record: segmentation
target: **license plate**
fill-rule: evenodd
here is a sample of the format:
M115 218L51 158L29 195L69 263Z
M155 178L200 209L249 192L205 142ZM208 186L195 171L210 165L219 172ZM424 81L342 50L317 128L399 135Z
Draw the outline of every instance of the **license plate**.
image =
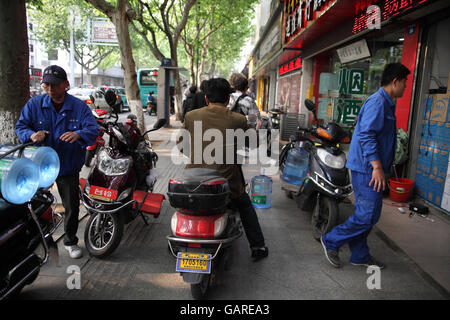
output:
M177 258L176 272L204 273L209 274L211 271L211 260L207 260L212 256L209 254L197 254L193 253L179 252Z
M111 202L117 199L118 194L117 190L113 190L96 186L91 186L90 192L89 193L89 197L105 201Z

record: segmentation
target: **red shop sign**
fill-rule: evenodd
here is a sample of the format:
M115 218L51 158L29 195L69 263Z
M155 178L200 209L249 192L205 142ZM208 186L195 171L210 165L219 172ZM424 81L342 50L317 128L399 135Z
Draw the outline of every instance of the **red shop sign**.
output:
M375 0L367 2L367 1L360 0L355 3L355 11L363 11L363 12L355 16L352 31L354 35L365 30L368 28L368 21L375 19L381 22L385 21L393 17L406 12L417 7L422 4L428 2L428 0ZM381 16L379 17L372 16L373 12L369 10L363 10L369 8L368 4L378 6Z
M301 68L302 66L302 62L300 57L290 61L280 66L279 71L279 75L283 75L284 74Z

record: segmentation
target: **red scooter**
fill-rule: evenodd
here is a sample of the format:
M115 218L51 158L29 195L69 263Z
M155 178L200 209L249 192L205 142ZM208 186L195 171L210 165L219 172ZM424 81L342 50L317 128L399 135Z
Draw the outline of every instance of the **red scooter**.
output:
M104 110L100 109L94 109L96 110L92 110L92 112L97 121L99 125L99 134L94 144L90 146L86 147L85 166L89 168L94 157L97 152L101 147L105 146L105 141L103 138L104 132L105 130L102 125L104 123L104 119L108 118L109 117L108 113Z
M176 271L180 272L185 282L191 284L191 293L194 299L204 299L210 286L214 284L217 275L230 266L231 256L229 250L233 242L243 234L241 221L236 209L232 207L230 200L231 194L228 181L216 171L204 168L184 169L184 175L170 180L167 194L172 207L177 210L172 217L171 223L172 235L167 236L169 247L173 255L177 259Z
M87 179L80 179L81 201L91 215L86 225L84 237L86 247L91 256L99 258L105 258L117 248L123 235L124 225L130 222L140 215L147 225L147 218L144 214L152 215L156 218L159 216L163 200L165 199L164 195L152 192L156 179L154 168L158 159L157 155L153 150L149 141L144 138L147 133L161 128L166 123L165 119L158 120L153 129L141 134L136 125L136 116L130 114L126 123L119 123L116 104L116 96L112 91L106 91L105 98L114 111L115 121L100 124L109 136L109 144L99 148L96 157L95 165L91 170Z

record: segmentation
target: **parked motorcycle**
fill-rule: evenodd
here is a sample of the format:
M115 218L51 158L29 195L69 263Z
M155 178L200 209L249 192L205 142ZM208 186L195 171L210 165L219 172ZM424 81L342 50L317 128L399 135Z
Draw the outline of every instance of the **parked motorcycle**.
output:
M216 171L202 168L186 169L182 177L172 179L169 183L168 195L170 203L177 210L172 217L171 222L172 235L167 236L170 251L177 260L176 265L176 271L181 273L183 280L191 285L191 293L194 299L203 299L219 273L229 267L231 259L230 248L233 242L243 234L240 219L236 209L231 207L230 200L231 194L228 181Z
M270 157L272 152L271 135L272 134L271 130L279 130L280 128L281 115L285 112L277 108L275 108L268 111L269 115L270 116L262 116L261 120L262 124L261 125L261 129L266 129L267 131L267 156Z
M268 111L269 112L272 125L272 128L275 129L280 129L281 115L285 113L280 109L276 108L275 108Z
M34 195L30 201L22 204L13 204L1 198L0 201L0 300L13 296L18 295L25 286L34 282L38 276L41 268L49 259L51 255L53 260L57 260L58 254L57 246L52 236L63 220L61 215L55 212L52 206L55 202L55 199L48 188L40 188ZM24 148L31 145L31 142L14 148L0 156L1 159L18 151L22 152ZM20 183L19 178L17 183Z
M153 215L155 219L159 216L162 203L165 198L162 194L152 193L156 179L155 168L158 158L157 154L153 150L150 142L144 138L147 133L160 129L166 123L165 119L158 120L153 129L149 130L142 135L136 125L136 116L130 115L127 123L119 123L118 118L115 94L107 90L105 97L113 110L115 120L102 124L105 133L109 135L109 145L100 148L95 158L95 164L89 174L87 179L80 179L81 201L91 215L85 227L84 239L86 247L90 255L99 258L104 258L111 254L118 246L123 236L124 226L140 215L145 223L148 224L146 214Z
M97 152L101 147L105 146L105 141L103 138L104 133L104 129L102 125L105 119L111 116L104 110L100 109L94 109L96 110L92 110L92 112L97 121L99 125L99 134L94 144L90 146L86 147L85 166L90 167L91 164L94 157Z
M346 156L339 144L350 143L350 136L337 124L332 121L321 126L314 126L310 129L306 128L298 128L295 136L291 136L289 143L284 146L280 154L280 169L283 173L289 150L297 147L302 143L304 148L309 155L309 166L307 175L299 186L282 183L288 197L295 199L299 208L304 211L312 212L312 217L311 221L313 237L318 241L323 234L328 233L338 223L339 217L339 211L338 204L354 192L350 180L349 170L345 167L346 161ZM308 110L313 113L313 116L317 123L315 104L310 100L305 100L305 104Z

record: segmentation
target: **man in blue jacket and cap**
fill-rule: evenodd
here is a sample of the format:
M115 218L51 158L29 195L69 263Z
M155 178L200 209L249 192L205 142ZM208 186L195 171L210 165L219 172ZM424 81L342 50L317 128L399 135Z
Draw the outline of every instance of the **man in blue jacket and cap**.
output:
M16 125L16 133L22 143L32 141L39 144L44 141L46 134L48 134L46 145L52 147L57 153L61 163L59 175L56 182L65 210L65 230L64 245L72 258L79 258L83 255L78 245L78 239L76 235L78 228L79 204L79 173L84 163L86 147L94 143L99 132L97 123L89 107L82 101L66 92L70 87L65 70L57 65L51 65L44 70L42 84L46 94L35 97L29 100L23 109Z
M367 243L367 238L373 226L378 222L382 207L382 193L386 186L385 173L389 174L394 160L396 148L396 130L395 99L403 96L406 85L407 76L410 72L405 66L399 63L387 64L383 72L380 89L366 100L358 116L358 121L352 138L346 166L351 170L353 187L355 194L355 210L345 223L337 226L330 232L321 237L321 242L327 259L331 265L337 268L341 266L338 254L339 247L349 243L351 254L350 262L354 265L368 266L372 265L383 269L385 266L370 255Z

